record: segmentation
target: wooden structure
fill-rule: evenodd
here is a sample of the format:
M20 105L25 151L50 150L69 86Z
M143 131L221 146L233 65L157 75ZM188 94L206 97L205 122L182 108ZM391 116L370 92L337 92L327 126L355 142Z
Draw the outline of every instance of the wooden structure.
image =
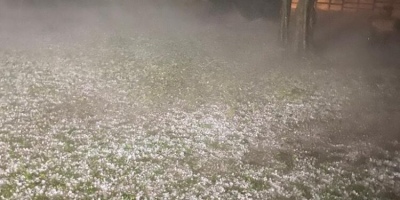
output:
M392 5L394 8L394 13L400 13L400 0L317 0L317 8L321 10L343 11L361 11L378 12L386 5ZM297 7L298 0L293 0L292 7L293 8Z

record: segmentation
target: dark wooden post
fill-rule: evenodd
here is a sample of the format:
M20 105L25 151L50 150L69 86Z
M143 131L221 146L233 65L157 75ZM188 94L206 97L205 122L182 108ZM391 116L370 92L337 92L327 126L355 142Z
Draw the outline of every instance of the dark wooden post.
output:
M280 40L283 45L286 46L288 42L289 28L289 24L291 13L291 8L292 0L282 0L281 10L280 13L281 17L280 30Z
M299 0L296 11L296 24L294 41L294 50L298 53L303 53L309 50L310 48L310 44L312 41L313 29L315 13L315 7L314 9L315 0Z

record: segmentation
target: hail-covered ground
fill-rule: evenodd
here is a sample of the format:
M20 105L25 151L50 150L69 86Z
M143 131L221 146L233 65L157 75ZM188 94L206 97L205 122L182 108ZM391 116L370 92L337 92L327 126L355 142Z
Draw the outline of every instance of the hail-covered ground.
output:
M342 39L341 45L331 42L330 50L304 59L290 59L276 43L277 24L265 20L247 21L236 14L209 13L189 7L169 7L165 5L126 5L122 7L111 6L75 7L38 7L5 9L0 14L0 134L0 199L239 199L398 199L400 195L399 106L400 86L399 69L394 68L399 62L377 52L354 47L365 43L364 37Z

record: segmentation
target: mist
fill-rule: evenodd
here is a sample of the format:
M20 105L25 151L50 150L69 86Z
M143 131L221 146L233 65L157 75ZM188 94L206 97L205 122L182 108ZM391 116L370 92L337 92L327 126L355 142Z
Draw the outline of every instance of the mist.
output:
M400 77L400 33L394 31L386 43L372 45L370 41L372 12L327 11L318 9L311 53L304 56L295 55L279 43L279 1L169 0L2 0L0 5L0 197L8 199L46 198L163 199L354 199L359 198L400 199Z

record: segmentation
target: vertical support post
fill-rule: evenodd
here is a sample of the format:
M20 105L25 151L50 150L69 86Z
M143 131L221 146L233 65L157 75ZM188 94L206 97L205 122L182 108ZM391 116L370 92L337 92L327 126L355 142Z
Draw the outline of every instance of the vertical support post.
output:
M289 23L291 14L291 10L292 0L282 0L282 4L280 14L281 14L280 33L280 38L281 42L285 47L288 43L289 27Z
M313 20L315 20L315 0L300 0L298 6L296 10L296 27L294 41L294 48L296 52L301 54L307 52L312 46L311 47L313 36L313 24L314 26Z

